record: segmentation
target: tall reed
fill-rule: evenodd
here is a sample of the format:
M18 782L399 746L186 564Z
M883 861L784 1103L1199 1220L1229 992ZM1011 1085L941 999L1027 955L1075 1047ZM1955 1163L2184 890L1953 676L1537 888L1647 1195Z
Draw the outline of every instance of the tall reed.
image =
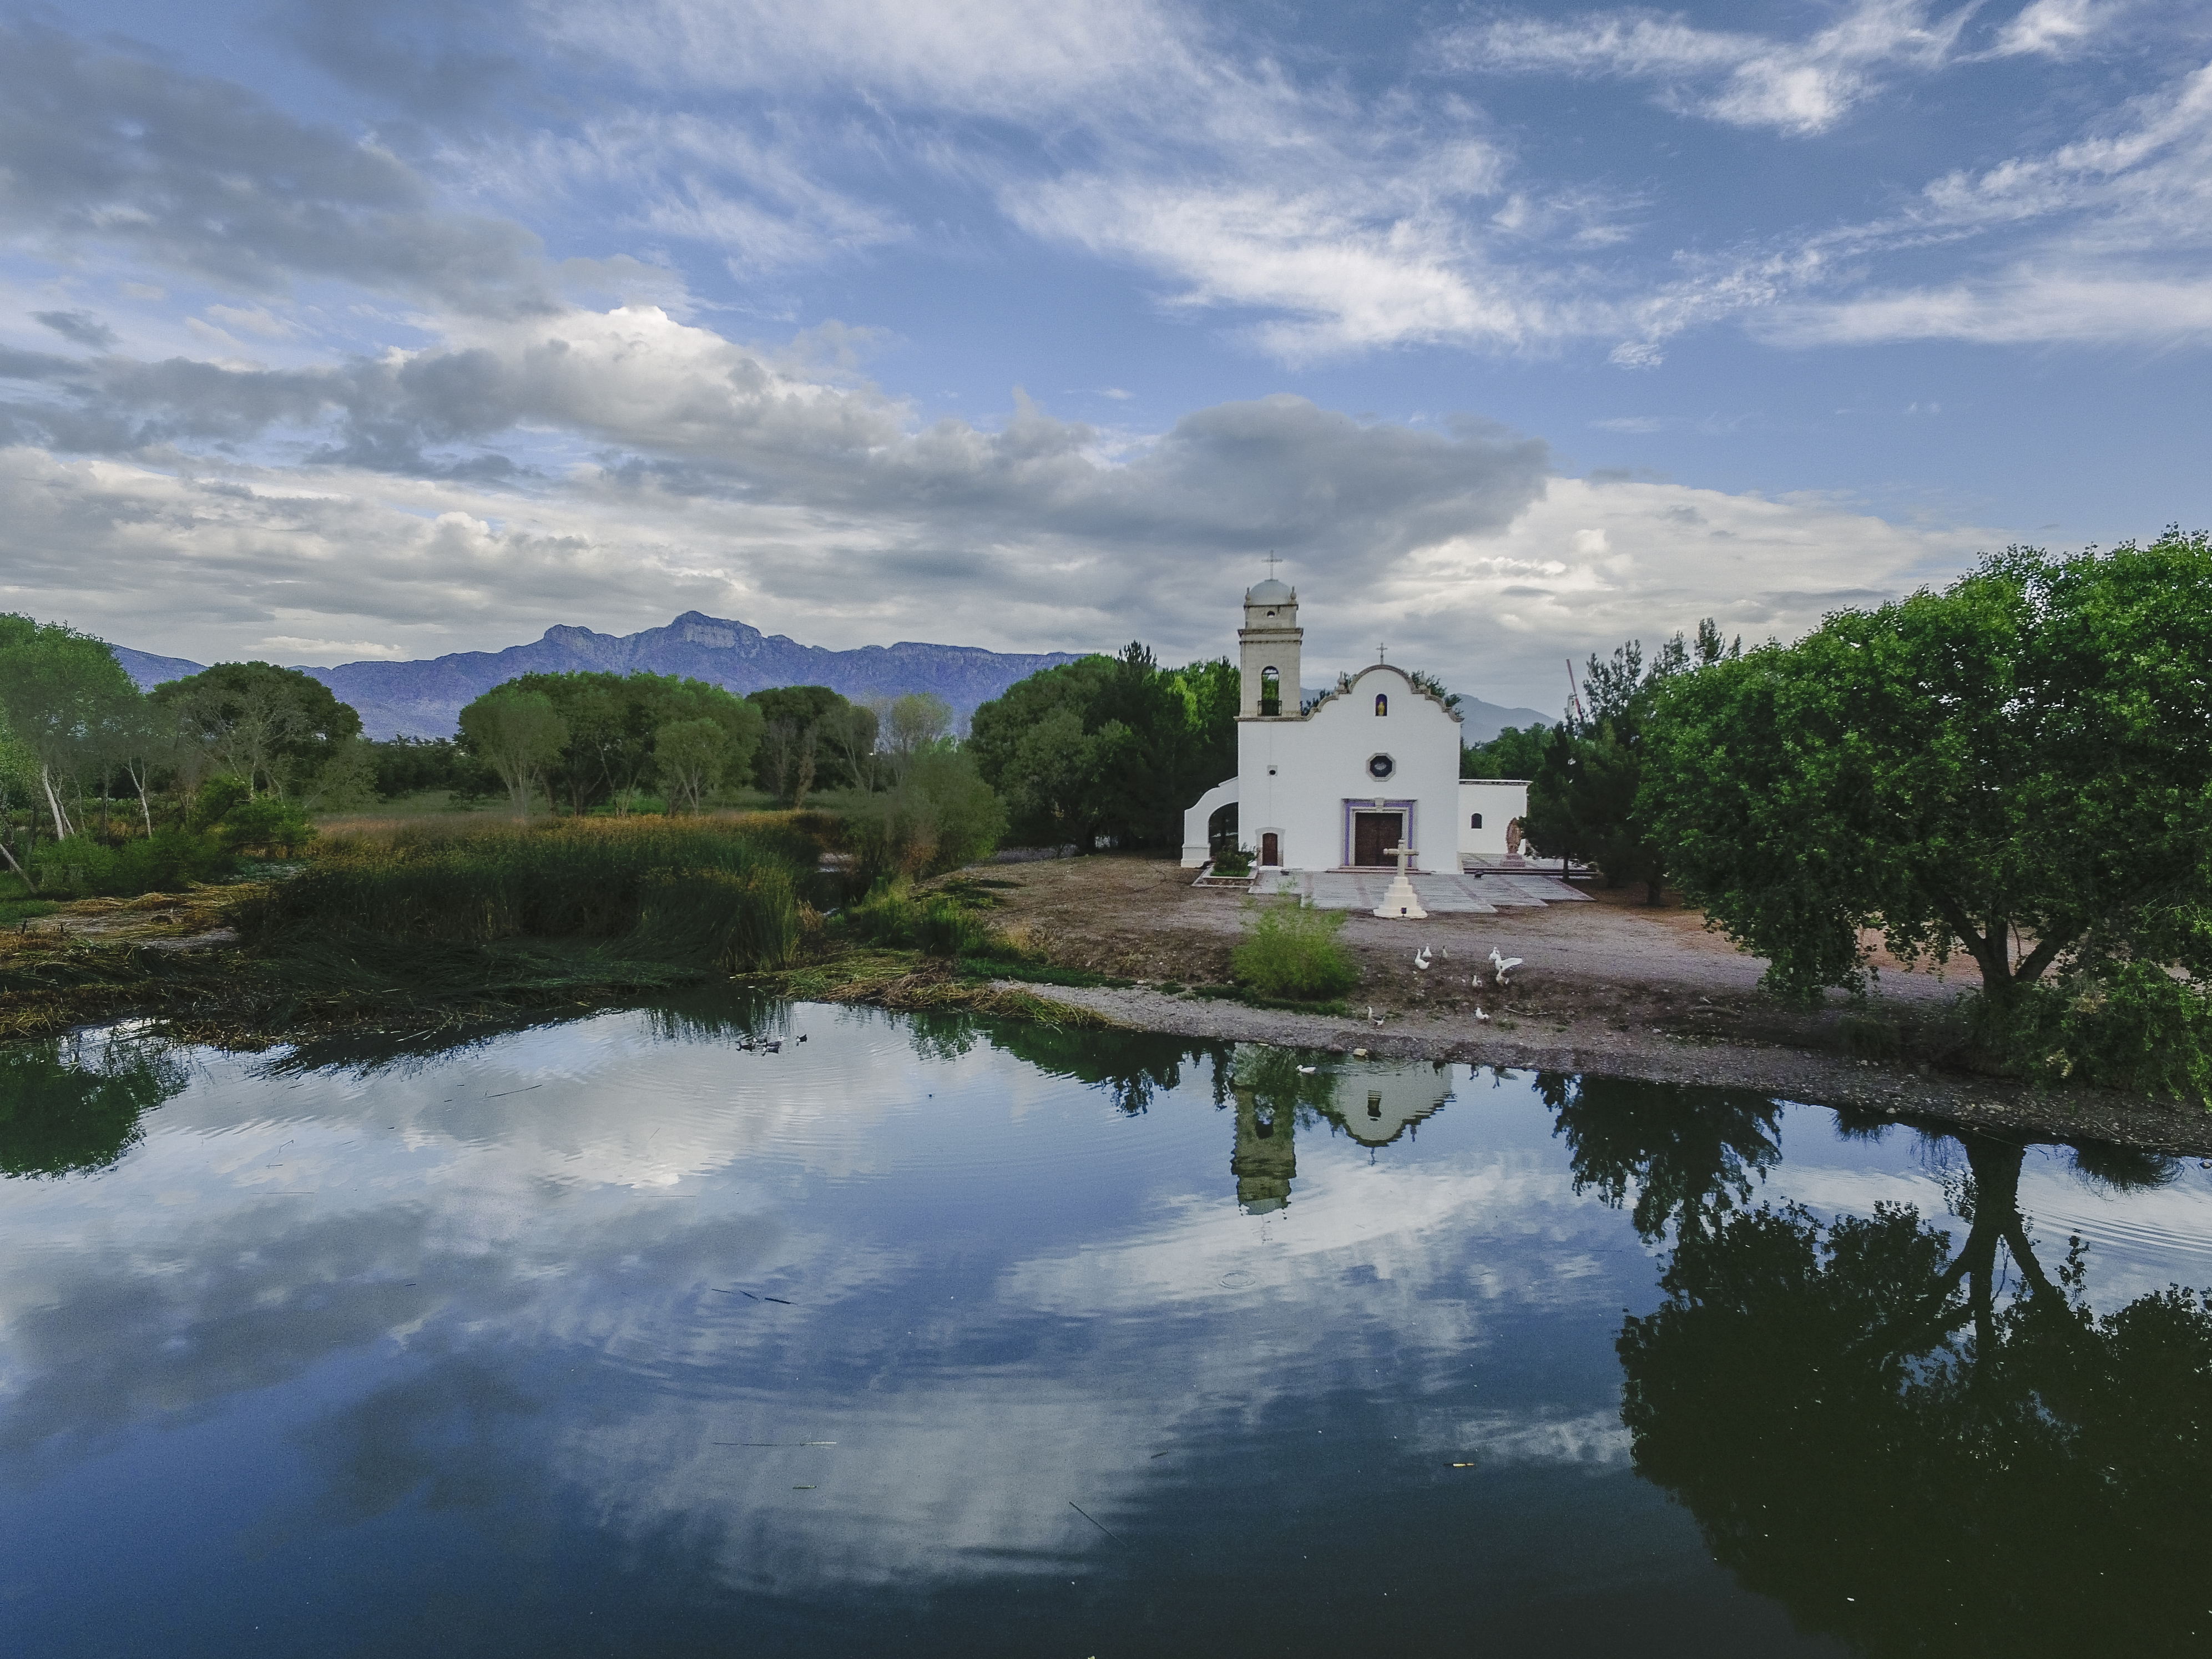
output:
M619 949L739 969L786 965L799 948L798 887L813 843L780 824L629 818L556 821L535 826L406 823L390 834L327 837L311 868L274 890L256 921L264 931L356 932L392 939L480 945L510 939L572 939L608 942Z

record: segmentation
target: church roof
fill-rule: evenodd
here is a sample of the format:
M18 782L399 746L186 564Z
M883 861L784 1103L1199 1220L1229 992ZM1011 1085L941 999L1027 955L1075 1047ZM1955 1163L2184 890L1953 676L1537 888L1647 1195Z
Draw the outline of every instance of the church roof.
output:
M1279 580L1269 577L1248 590L1244 599L1247 605L1291 603L1295 598L1294 590Z

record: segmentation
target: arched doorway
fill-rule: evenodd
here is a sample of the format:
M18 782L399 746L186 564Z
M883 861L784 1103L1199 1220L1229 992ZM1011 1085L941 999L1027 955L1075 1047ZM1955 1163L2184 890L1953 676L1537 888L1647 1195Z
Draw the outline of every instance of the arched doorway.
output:
M1207 824L1208 853L1217 857L1225 851L1234 851L1238 842L1238 810L1237 803L1231 802L1212 813Z

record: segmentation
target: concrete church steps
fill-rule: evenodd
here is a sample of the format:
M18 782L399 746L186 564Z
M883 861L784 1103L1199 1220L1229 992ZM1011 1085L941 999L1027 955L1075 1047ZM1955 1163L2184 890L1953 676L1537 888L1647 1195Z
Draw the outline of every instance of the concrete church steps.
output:
M1432 914L1491 914L1502 908L1534 907L1557 902L1588 902L1588 896L1555 878L1530 872L1492 872L1480 876L1430 872L1409 876L1422 908ZM1255 879L1252 890L1258 895L1297 894L1317 908L1371 911L1380 905L1394 875L1390 871L1330 872L1265 872Z

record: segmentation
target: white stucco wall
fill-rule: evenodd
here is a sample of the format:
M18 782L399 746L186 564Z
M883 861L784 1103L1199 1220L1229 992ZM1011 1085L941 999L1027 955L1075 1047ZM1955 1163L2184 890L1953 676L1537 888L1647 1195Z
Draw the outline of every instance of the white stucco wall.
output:
M1269 830L1279 835L1283 867L1327 870L1347 861L1346 801L1372 808L1376 800L1409 806L1417 870L1455 872L1458 868L1460 721L1435 700L1415 690L1402 671L1381 664L1361 672L1348 691L1333 696L1304 718L1241 720L1238 724L1239 844L1257 852ZM1369 775L1368 762L1376 753L1388 753L1396 764L1390 779L1378 782ZM1389 713L1378 718L1372 708L1376 693L1387 695Z
M1233 777L1209 790L1185 813L1183 844L1181 862L1184 868L1199 868L1212 856L1208 830L1212 813L1238 799L1239 781Z
M1526 818L1528 782L1524 780L1462 780L1459 786L1458 849L1462 854L1501 857L1507 854L1506 830L1511 821ZM1480 817L1480 828L1475 828L1473 820Z

